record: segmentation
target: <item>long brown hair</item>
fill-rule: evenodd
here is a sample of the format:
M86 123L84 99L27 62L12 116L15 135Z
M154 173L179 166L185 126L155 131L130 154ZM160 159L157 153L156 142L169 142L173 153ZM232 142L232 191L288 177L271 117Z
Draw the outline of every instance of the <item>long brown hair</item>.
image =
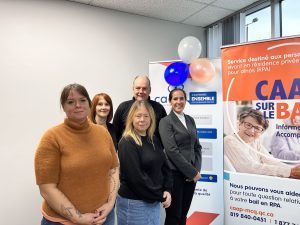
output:
M96 107L98 103L100 98L103 97L106 102L110 105L110 111L107 117L107 122L110 122L112 120L113 114L113 106L112 101L109 95L105 93L100 93L95 95L92 101L92 104L90 116L91 121L96 124L96 119L95 121L96 113Z

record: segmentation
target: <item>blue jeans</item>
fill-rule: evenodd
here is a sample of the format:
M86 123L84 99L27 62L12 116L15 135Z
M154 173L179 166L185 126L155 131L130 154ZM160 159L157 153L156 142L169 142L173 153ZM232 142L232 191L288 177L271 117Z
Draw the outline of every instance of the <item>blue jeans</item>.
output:
M106 218L106 220L103 225L114 225L115 223L115 208L113 208Z
M41 223L41 225L64 225L62 223L54 222L50 221L43 217Z
M160 225L160 202L148 203L144 201L140 200L135 200L124 198L120 196L118 196L116 205L118 225Z
M114 207L108 215L104 224L102 225L114 225L115 219L115 210ZM50 221L43 217L41 223L41 225L63 225L62 223L54 222Z

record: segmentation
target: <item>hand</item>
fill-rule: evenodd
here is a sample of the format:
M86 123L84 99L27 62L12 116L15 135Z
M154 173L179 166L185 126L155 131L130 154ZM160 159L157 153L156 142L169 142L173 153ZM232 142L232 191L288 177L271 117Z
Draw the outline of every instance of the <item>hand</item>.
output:
M171 194L169 192L165 191L164 190L163 197L165 200L166 201L162 202L164 208L168 208L170 206L171 202Z
M114 202L112 203L113 202L108 202L104 204L101 207L96 210L97 217L94 219L93 224L98 225L99 223L99 225L104 223L106 219L106 218L113 208L114 206Z
M201 174L198 172L197 174L193 179L193 180L196 184L197 182L201 177Z
M291 170L290 178L300 179L300 165L296 165L298 166L293 167Z
M101 225L105 223L106 219L106 217L101 219L98 218L100 217L96 218L95 219L92 223L91 225Z
M95 224L93 223L95 219L98 215L95 213L87 213L83 214L80 214L78 219L75 221L71 221L74 222L75 224L82 225L91 225Z

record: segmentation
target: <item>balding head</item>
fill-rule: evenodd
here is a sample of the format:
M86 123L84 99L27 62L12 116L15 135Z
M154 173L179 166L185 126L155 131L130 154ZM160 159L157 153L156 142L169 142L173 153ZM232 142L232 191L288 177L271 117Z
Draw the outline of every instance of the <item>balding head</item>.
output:
M148 100L148 98L150 94L151 90L151 86L150 81L148 77L149 76L141 75L140 76L136 76L133 82L133 92L134 98L138 101L144 100Z

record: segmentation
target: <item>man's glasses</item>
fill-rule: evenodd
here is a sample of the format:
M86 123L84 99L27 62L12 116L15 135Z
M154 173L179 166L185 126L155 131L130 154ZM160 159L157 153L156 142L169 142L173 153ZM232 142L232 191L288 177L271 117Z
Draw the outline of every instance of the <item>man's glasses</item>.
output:
M67 99L65 103L66 104L70 106L73 106L74 107L78 104L82 106L83 105L87 104L88 100L86 98L82 98L77 100L71 99Z
M261 127L252 125L251 123L247 122L243 122L243 124L246 129L250 129L254 128L254 131L257 133L261 133L265 130Z

